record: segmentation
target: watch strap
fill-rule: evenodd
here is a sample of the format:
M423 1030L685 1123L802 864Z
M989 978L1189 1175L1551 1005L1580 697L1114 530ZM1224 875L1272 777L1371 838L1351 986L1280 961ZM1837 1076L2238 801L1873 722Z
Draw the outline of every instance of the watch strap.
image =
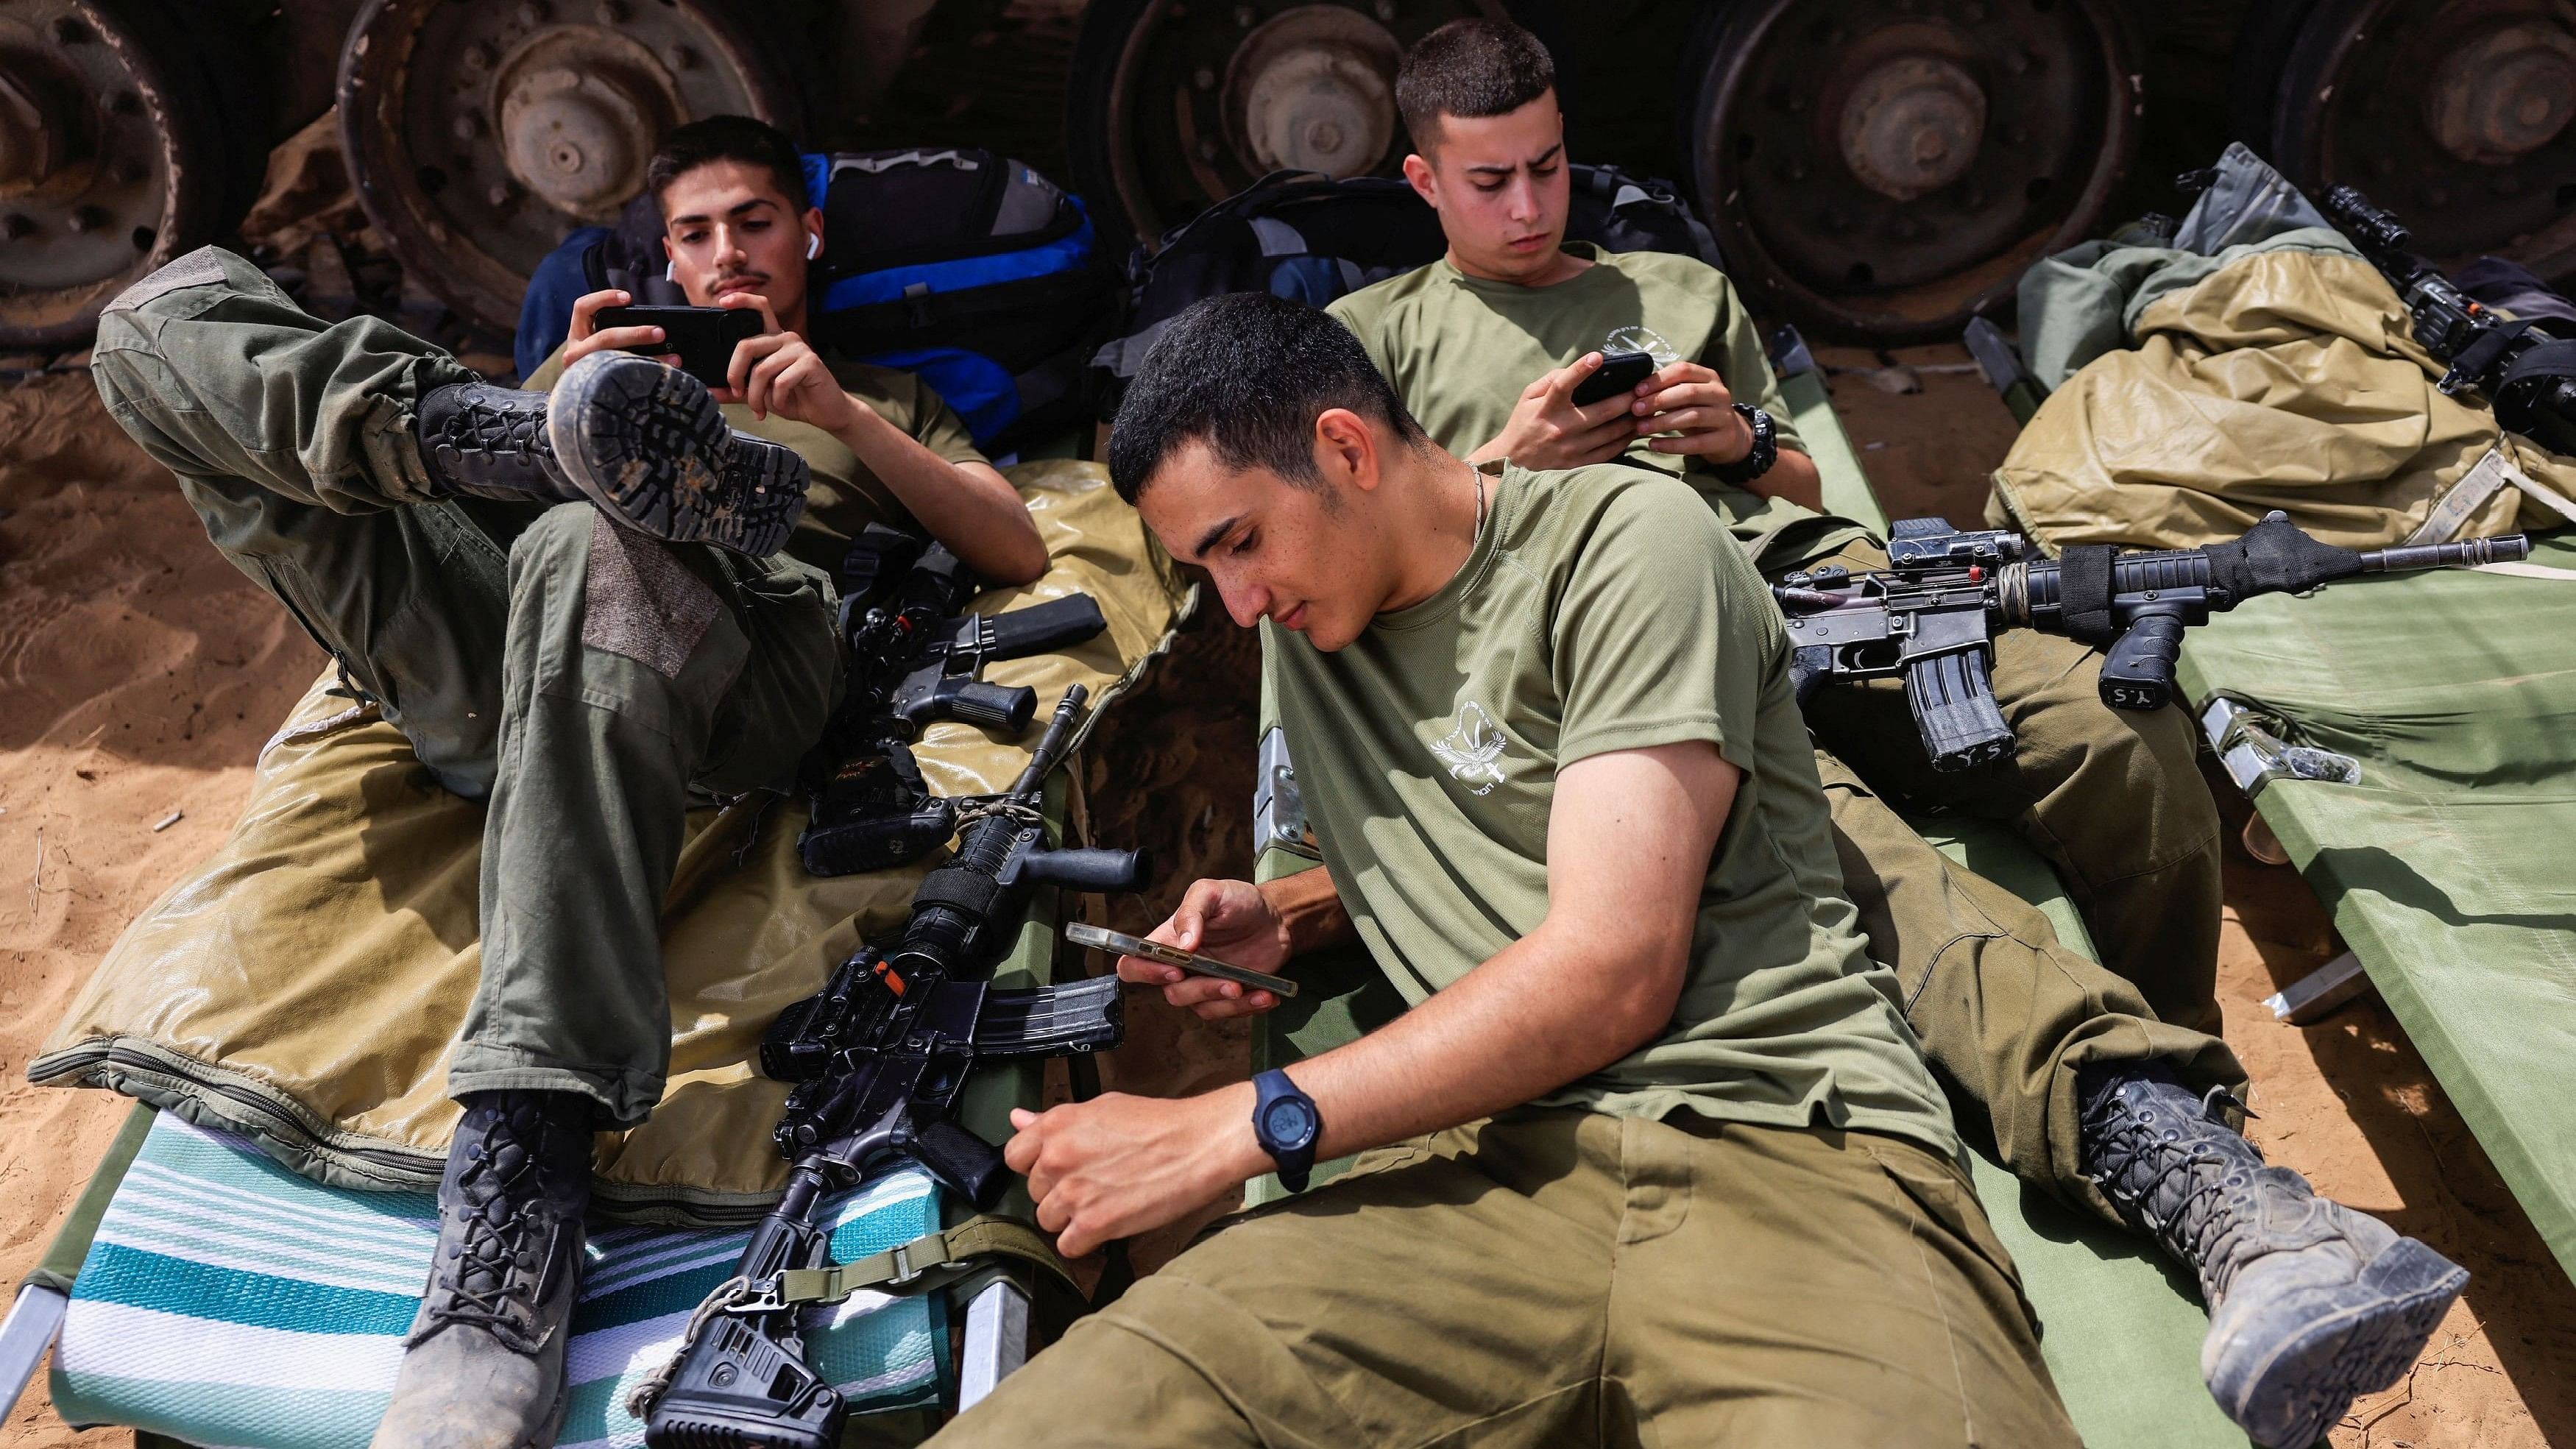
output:
M1752 447L1744 457L1732 463L1710 465L1720 481L1740 486L1766 475L1777 460L1777 424L1765 410L1739 402L1730 405L1747 421L1753 435Z

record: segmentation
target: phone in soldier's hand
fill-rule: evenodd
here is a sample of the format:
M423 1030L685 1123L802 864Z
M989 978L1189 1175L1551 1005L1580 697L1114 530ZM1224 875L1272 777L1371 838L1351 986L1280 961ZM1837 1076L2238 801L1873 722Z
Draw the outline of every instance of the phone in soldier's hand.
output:
M1298 995L1298 983L1287 978L1237 966L1206 956L1081 922L1066 925L1065 938L1077 945L1091 946L1117 954L1147 959L1186 971L1233 981L1245 987L1269 991L1284 999Z
M1605 353L1600 367L1576 385L1569 398L1578 407L1587 407L1633 389L1648 378L1656 370L1652 355L1644 352L1613 352Z
M713 388L727 387L729 370L737 343L762 332L763 318L755 309L640 304L602 308L594 315L594 330L634 326L662 327L665 341L625 349L646 356L678 355L680 368Z

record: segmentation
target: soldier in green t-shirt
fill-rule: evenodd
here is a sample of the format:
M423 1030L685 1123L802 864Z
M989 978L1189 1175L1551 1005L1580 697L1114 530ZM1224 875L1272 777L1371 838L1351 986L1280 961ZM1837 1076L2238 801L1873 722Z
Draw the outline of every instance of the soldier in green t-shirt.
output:
M1197 881L1155 938L1273 972L1339 940L1362 943L1408 1006L1371 1034L1250 1082L1175 1101L1111 1095L1016 1118L1006 1151L1067 1254L1168 1223L1264 1171L1301 1190L1317 1158L1361 1154L1347 1174L1230 1221L1033 1360L942 1436L952 1444L1737 1443L1918 1445L2071 1443L2010 1265L1961 1171L1950 1113L1906 1026L1897 976L1867 959L1789 671L1785 627L1751 566L1688 487L1648 469L1476 467L1427 438L1348 332L1318 312L1263 294L1233 294L1185 310L1147 353L1111 434L1111 476L1173 555L1206 568L1236 621L1260 626L1269 693L1300 745L1299 781L1325 866L1266 883ZM2110 1193L2142 1192L2195 1235L2219 1232L2217 1387L2266 1445L2304 1444L2343 1402L2319 1390L2393 1375L2459 1289L2457 1269L2377 1223L2311 1197L2167 1082L2133 1081L2095 1101ZM1272 996L1127 957L1120 972L1213 1019L1269 1010Z
M480 865L481 977L451 1061L448 1088L464 1107L440 1190L438 1247L377 1447L551 1444L564 1412L565 1348L579 1278L594 1133L639 1124L660 1099L671 1037L658 931L689 804L786 782L838 700L842 670L830 571L862 524L884 516L918 523L986 576L1018 583L1043 571L1044 546L1018 499L931 391L895 374L827 365L804 339L804 265L819 227L789 138L747 118L718 118L674 131L649 167L676 276L694 301L759 309L767 328L740 346L725 390L619 348L660 338L591 330L589 297L567 353L526 391L489 386L444 352L371 317L324 325L243 259L208 247L160 270L103 313L92 373L111 414L177 479L219 551L277 597L335 658L351 691L404 731L432 781L487 806Z

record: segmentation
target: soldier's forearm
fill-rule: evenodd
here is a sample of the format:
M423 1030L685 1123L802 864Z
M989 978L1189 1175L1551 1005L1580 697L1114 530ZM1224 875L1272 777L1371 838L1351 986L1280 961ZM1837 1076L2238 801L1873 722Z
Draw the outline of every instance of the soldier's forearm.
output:
M1290 956L1356 940L1355 927L1332 882L1329 871L1320 866L1264 883L1259 889L1283 923Z

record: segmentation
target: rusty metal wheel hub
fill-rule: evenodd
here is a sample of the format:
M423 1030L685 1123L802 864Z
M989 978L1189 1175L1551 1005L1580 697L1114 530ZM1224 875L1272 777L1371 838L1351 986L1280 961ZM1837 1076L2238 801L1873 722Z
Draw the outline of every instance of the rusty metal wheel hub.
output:
M1942 188L1966 174L1975 161L1984 131L1987 105L1983 90L1966 70L1939 55L1912 54L1894 58L1875 67L1854 86L1842 110L1838 130L1844 162L1865 187L1894 201L1907 202Z
M2509 162L2536 151L2556 138L2576 115L2576 37L2560 26L2528 21L2492 27L2473 35L2441 60L2425 93L2425 123L2444 150L2465 163L2490 164Z
M342 133L364 206L405 267L458 312L497 332L513 327L527 275L573 225L607 223L644 187L646 165L660 135L685 120L721 113L747 114L793 128L798 105L772 58L744 32L723 0L522 0L516 4L422 0L374 0L360 16L343 57L340 87Z
M1277 14L1250 33L1230 61L1221 97L1230 141L1239 161L1258 172L1282 169L1313 170L1341 179L1367 173L1389 149L1398 128L1392 87L1403 53L1395 38L1371 17L1336 5L1312 4Z
M1698 194L1737 281L1763 309L1830 333L1889 341L1954 336L1970 315L2004 295L2030 261L2090 233L2136 146L2137 85L2115 0L1733 0L1703 36L1693 151Z
M0 9L0 332L27 338L78 327L124 284L168 260L179 238L169 224L195 186L222 190L221 176L196 174L183 128L207 128L210 117L180 114L180 99L165 81L168 37L125 30L113 13L77 0L21 0Z

